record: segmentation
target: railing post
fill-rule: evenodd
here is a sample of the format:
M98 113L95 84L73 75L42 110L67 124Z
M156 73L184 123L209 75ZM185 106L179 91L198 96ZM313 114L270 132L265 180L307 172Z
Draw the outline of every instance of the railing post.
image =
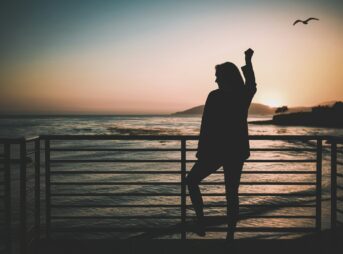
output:
M322 182L322 139L317 139L317 143L316 168L316 230L319 231L321 230L321 202Z
M181 234L181 239L184 240L186 239L186 141L183 137L181 140L181 223L182 227Z
M337 223L337 143L333 140L332 139L331 148L331 227L333 230L336 229Z
M50 239L50 223L51 219L50 194L50 140L46 139L45 142L45 181L46 207L46 213L45 217L46 221L46 238Z
M5 231L8 233L4 236L6 237L5 242L5 252L7 253L11 253L12 251L12 240L11 219L11 182L10 161L10 144L5 142L4 147L4 194L5 214L4 219L5 217Z
M20 253L26 253L26 236L27 232L26 203L26 176L27 172L26 171L26 141L24 140L20 142Z
M36 141L35 139L35 238L38 239L40 238L40 140L39 137Z

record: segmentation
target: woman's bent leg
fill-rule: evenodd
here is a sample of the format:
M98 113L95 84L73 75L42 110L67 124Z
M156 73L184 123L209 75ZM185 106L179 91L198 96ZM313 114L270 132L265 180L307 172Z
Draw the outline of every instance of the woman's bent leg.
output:
M199 186L200 182L206 177L216 170L220 167L220 165L214 164L210 164L197 161L194 165L187 177L186 179L186 183L187 183L190 196L198 221L198 223L202 228L203 226L204 213L203 210L203 201ZM200 234L204 235L204 232Z

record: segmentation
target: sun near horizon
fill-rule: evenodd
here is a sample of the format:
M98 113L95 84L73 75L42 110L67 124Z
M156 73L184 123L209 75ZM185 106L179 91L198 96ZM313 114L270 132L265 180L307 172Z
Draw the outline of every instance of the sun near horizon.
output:
M76 112L101 113L155 114L172 113L204 104L209 92L217 88L214 75L214 66L227 61L235 63L239 67L244 65L244 51L251 46L255 52L253 61L258 89L253 102L275 107L280 106L312 106L328 101L343 101L343 48L342 18L343 3L333 0L327 1L319 0L310 4L306 1L243 1L239 3L232 1L147 1L141 2L116 1L109 3L76 2L72 4L48 1L36 5L5 4L1 11L3 21L1 27L3 40L0 48L3 53L0 62L0 112L42 112L46 113L57 112L71 113ZM311 21L308 25L298 24L293 27L293 20L316 16L320 21Z

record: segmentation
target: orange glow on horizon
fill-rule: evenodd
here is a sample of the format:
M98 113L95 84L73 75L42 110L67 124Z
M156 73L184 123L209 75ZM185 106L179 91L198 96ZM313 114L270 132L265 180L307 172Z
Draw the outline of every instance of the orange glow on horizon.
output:
M262 104L264 104L270 107L278 107L283 106L283 103L277 100L278 99L269 98L271 99L267 99L262 102Z

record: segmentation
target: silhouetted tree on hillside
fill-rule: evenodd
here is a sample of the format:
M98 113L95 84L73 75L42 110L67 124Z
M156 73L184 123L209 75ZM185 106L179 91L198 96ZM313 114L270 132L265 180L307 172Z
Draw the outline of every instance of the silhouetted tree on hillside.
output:
M287 112L288 111L288 107L286 106L281 106L283 107L278 107L275 111L276 114L283 113Z

